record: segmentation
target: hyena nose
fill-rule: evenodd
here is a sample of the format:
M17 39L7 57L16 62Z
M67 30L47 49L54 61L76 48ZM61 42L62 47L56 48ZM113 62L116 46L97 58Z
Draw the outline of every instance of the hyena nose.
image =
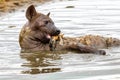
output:
M59 35L61 31L60 30L56 30L55 34L58 35Z
M55 36L59 35L61 31L60 30L56 30L50 35Z

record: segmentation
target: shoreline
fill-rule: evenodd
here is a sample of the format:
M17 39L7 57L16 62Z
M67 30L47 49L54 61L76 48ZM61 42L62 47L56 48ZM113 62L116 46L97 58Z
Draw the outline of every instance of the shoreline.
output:
M0 16L6 15L8 13L12 13L21 9L25 7L27 7L32 4L36 6L40 4L44 4L46 2L53 1L51 0L34 0L36 1L28 0L18 0L20 1L12 0L0 0ZM23 11L24 11L24 10L23 9Z

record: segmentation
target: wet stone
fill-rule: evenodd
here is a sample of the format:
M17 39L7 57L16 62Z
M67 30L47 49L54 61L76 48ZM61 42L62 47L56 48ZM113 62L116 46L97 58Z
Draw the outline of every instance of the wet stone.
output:
M12 26L8 26L8 28L13 28L17 26L12 25L14 26L10 25Z
M75 6L66 6L66 8L75 8Z

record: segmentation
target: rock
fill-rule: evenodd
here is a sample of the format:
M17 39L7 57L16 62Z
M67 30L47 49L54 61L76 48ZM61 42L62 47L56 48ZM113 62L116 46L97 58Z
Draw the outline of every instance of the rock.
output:
M66 8L76 8L73 6L66 6Z

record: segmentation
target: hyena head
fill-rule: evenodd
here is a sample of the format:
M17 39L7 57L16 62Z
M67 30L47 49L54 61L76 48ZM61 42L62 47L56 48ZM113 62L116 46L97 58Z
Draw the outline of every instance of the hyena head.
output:
M31 30L31 31L35 32L35 34L31 36L35 39L33 40L40 41L45 44L49 43L51 36L59 35L60 34L60 30L54 25L54 23L50 17L49 18L50 13L46 14L48 15L41 14L43 13L38 13L33 5L29 6L26 12L26 17L28 20L28 24Z

